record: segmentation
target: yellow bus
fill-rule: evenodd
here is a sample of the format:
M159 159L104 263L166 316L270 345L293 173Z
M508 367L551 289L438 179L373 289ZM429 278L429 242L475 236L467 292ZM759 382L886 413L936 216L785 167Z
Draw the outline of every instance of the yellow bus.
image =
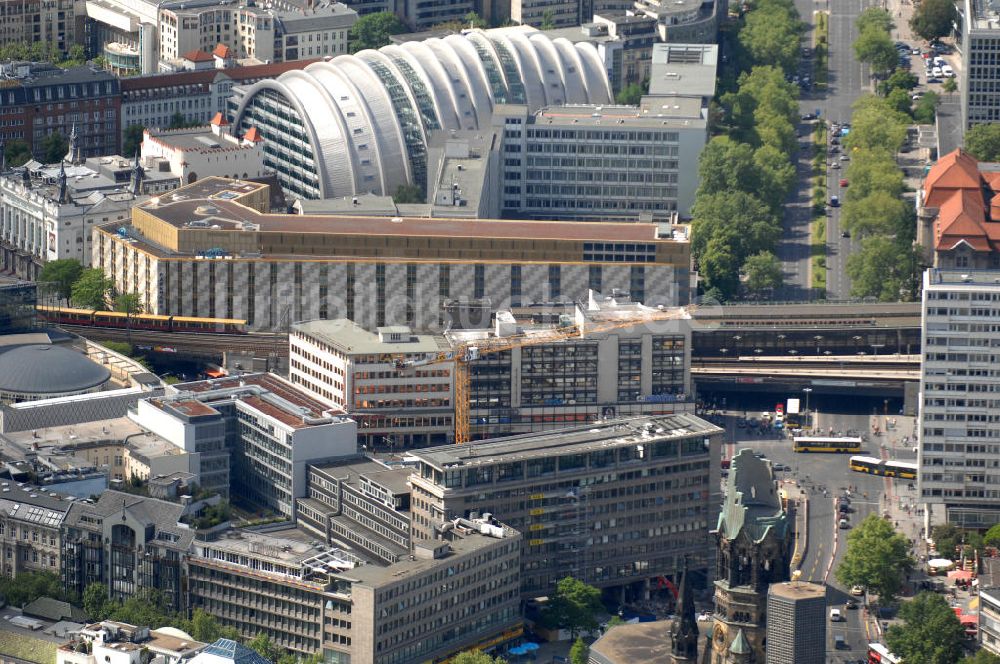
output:
M861 437L795 437L793 440L793 451L798 452L843 453L856 453L860 451L862 442Z

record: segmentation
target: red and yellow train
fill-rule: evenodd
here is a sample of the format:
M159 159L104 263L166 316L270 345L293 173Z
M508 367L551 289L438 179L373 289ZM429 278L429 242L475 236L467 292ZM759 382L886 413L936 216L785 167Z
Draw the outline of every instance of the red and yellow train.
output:
M247 334L246 320L218 318L206 318L144 314L129 314L121 312L46 306L38 305L39 316L52 323L70 325L168 332L189 332L239 334Z

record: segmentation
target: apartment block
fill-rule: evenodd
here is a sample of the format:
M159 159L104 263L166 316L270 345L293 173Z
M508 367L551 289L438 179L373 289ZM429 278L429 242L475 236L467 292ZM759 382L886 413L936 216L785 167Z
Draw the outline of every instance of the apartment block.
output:
M81 594L88 585L99 582L106 585L111 599L123 601L144 591L155 590L162 596L166 610L179 611L185 607L185 557L189 552L195 532L181 521L186 509L178 504L115 491L104 491L95 503L75 502L70 505L62 525L62 579L68 590Z
M721 21L728 15L728 0L635 0L633 7L635 12L656 19L659 38L661 42L672 43L702 43L711 44L716 42Z
M15 578L20 574L38 572L60 573L62 539L60 529L71 505L71 501L54 493L22 486L14 482L3 481L0 485L0 550L2 554L2 568L4 577Z
M305 539L300 532L288 529L267 534L230 531L213 541L196 541L188 561L191 605L207 611L248 638L264 632L278 645L303 654L323 653L325 661L340 664L400 664L417 661L440 661L466 649L490 647L521 635L518 578L521 535L502 524L465 520L443 524L431 541L414 541L410 556L390 566L369 561L345 549Z
M1000 311L1000 271L930 269L923 274L921 387L919 418L918 488L920 499L926 506L925 524L929 527L932 511L942 510L948 522L961 527L983 529L1000 521L1000 474L996 441L1000 431L996 425L1000 418L1000 400L996 396L1000 347L1000 328L995 324Z
M96 233L93 264L103 269L119 289L137 293L149 313L246 319L251 330L275 330L290 321L320 318L347 318L367 329L401 324L421 331L444 327L444 302L489 298L492 303L570 301L586 298L592 274L599 273L604 291L617 288L626 293L640 285L646 305L670 307L688 303L690 291L690 245L681 230L652 223L586 223L270 214L269 185L214 177L203 179L149 203L133 207L131 224L100 227ZM218 259L205 260L208 251Z
M184 449L201 455L201 485L226 496L233 493L290 518L294 516L295 499L306 495L306 464L312 461L355 454L356 448L356 424L339 411L313 399L279 377L269 374L253 374L232 378L224 378L173 385L166 396L140 401L132 419Z
M37 160L44 157L44 139L54 132L67 139L74 131L78 136L79 154L84 158L115 154L121 149L119 141L121 96L118 78L109 73L86 66L63 68L47 63L18 63L0 65L0 71L7 80L0 92L0 140L20 139L26 142Z
M74 0L1 0L0 5L0 45L19 43L25 44L42 43L52 44L63 53L68 53L70 47L82 41L84 17L80 11L79 3Z
M624 599L642 597L656 577L677 575L687 557L692 569L708 570L712 547L707 531L718 515L712 489L718 485L718 465L722 430L687 413L656 417L642 417L604 421L578 427L410 452L418 459L418 466L410 480L413 536L431 538L441 520L492 513L524 534L521 576L521 597L529 598L549 594L559 579L569 575L598 587L619 589Z

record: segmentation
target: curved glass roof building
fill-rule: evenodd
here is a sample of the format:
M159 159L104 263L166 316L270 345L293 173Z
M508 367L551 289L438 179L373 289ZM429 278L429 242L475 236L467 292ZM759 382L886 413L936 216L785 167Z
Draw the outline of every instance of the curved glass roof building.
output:
M611 103L613 98L604 65L593 45L549 38L528 27L481 30L345 55L255 83L246 93L238 109L235 124L244 133L255 127L265 141L265 160L286 190L304 198L335 198L363 193L392 194L400 184L425 185L427 166L427 132L437 129L476 129L489 126L494 104L526 104L532 112L544 106L572 103Z

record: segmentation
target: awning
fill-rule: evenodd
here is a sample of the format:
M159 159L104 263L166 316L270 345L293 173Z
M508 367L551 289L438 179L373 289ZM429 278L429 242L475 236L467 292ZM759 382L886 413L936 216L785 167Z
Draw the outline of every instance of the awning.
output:
M978 615L973 615L968 614L959 616L960 623L964 625L978 625Z
M204 372L207 377L214 378L220 378L229 375L223 371L219 370L208 370Z
M935 558L937 559L932 559L927 562L927 565L932 568L939 569L944 569L952 567L954 564L954 562L950 560L941 558Z
M947 573L947 578L955 580L970 581L972 578L972 572L965 570L952 570Z

